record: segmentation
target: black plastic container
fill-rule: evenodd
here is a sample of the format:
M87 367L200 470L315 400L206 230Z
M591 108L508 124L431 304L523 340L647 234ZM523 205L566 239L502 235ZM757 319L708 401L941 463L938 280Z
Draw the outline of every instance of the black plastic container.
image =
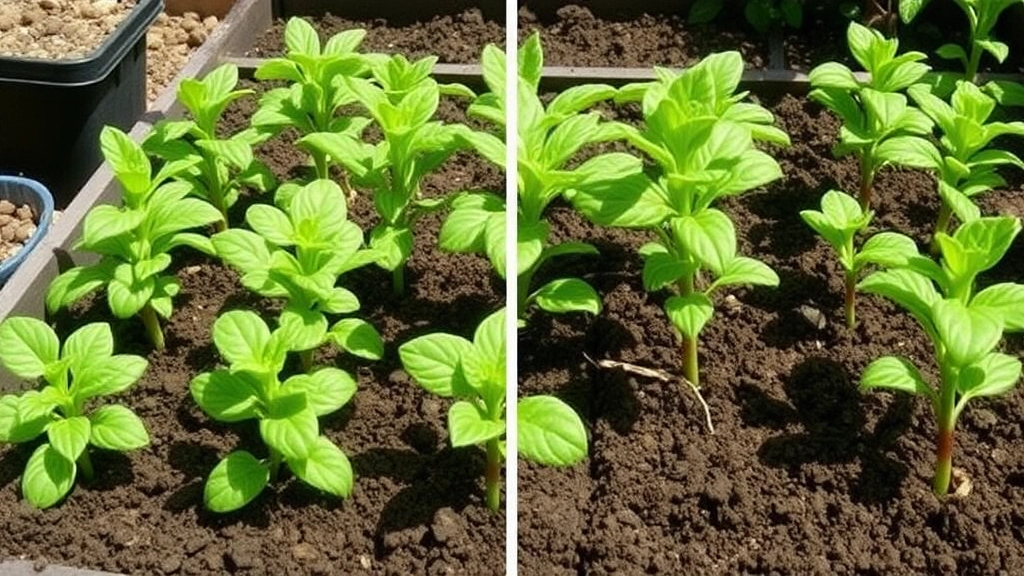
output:
M58 60L0 57L0 173L26 176L40 181L51 191L59 208L66 206L100 164L99 132L107 124L128 130L146 110L146 30L163 10L163 0L139 0L131 12L94 52L83 58Z

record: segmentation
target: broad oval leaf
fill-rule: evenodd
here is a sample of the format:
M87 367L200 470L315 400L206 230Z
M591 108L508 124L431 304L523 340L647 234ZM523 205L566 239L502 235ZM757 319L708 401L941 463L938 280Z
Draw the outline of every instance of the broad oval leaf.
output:
M52 421L47 428L47 435L50 445L59 453L68 460L73 462L77 460L88 444L90 439L90 420L82 415L69 418L62 418Z
M675 327L684 335L689 338L696 338L708 321L713 317L714 307L710 299L704 293L694 293L687 296L674 296L665 301L664 307L667 314Z
M542 395L521 399L517 404L518 424L518 450L521 456L531 461L546 465L557 466L568 466L579 462L585 458L588 452L586 428L578 414L569 406L558 398Z
M432 393L447 397L452 395L452 379L456 368L467 351L473 349L473 344L464 338L454 335L442 333L435 333L418 337L399 346L399 356L404 368L420 386Z
M99 408L88 418L91 422L90 437L90 443L100 448L121 451L125 451L137 449L147 446L150 441L148 433L141 419L129 408L119 405L110 405Z
M59 340L51 328L40 320L29 317L10 317L0 325L0 362L12 373L20 378L33 379L43 375L47 365L57 360L59 356Z
M356 356L367 359L376 360L382 358L384 350L383 343L379 333L369 322L356 318L346 318L338 321L329 330L328 337L340 348Z
M261 436L268 445L289 460L306 458L319 434L319 425L316 414L308 404L305 392L278 397L272 400L266 417L260 420L259 427Z
M351 495L354 483L354 476L351 464L344 452L324 436L319 436L314 444L307 458L288 462L288 466L300 479L314 487L333 495L345 498Z
M453 447L458 447L482 444L486 441L499 438L505 434L506 427L504 420L500 421L491 420L477 405L469 401L458 401L451 406L448 413L448 426L451 443Z
M958 390L963 396L960 403L966 402L969 398L998 396L1006 393L1016 387L1020 380L1022 368L1022 363L1018 358L1002 353L991 353L982 358L979 362L961 370L957 383Z
M575 311L589 312L594 315L599 314L602 308L602 301L592 286L583 280L575 278L563 278L549 282L536 291L532 296L538 306L549 312L556 313L563 313Z
M22 493L26 500L33 506L40 509L50 508L66 496L71 490L76 474L76 467L73 461L69 460L62 455L52 445L44 443L35 450L26 464L22 479Z
M938 402L936 392L925 382L918 369L909 360L893 356L886 356L875 360L862 373L859 386L863 389L881 388L901 391L924 396Z
M270 330L264 321L254 312L247 310L232 310L219 315L213 325L213 341L221 355L230 365L259 366L265 365L264 353L270 338Z
M932 304L932 314L936 329L945 350L945 357L953 366L965 367L977 362L993 350L1002 336L1002 320L987 309L981 308L976 309L967 307L957 299L941 299Z
M340 369L332 367L323 367L310 374L301 374L293 376L287 379L282 387L285 393L291 394L300 392L306 394L306 403L317 416L323 416L335 412L347 403L356 392L357 384L350 374Z
M209 510L222 513L236 510L246 505L262 492L269 481L269 467L246 451L238 451L230 454L218 463L209 476L204 487L204 505Z
M257 417L261 406L260 393L260 383L257 376L244 371L232 372L224 369L200 374L190 381L190 394L203 411L216 420L226 422L234 422Z

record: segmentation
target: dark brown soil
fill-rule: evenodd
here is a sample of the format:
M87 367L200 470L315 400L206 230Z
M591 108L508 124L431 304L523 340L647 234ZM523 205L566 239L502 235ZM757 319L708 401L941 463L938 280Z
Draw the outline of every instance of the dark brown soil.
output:
M842 318L842 285L835 256L798 217L799 210L814 207L829 188L853 189L858 175L855 160L834 161L830 151L839 123L813 103L786 95L766 102L795 145L776 152L786 177L766 189L721 204L737 223L741 252L766 260L781 276L780 288L735 290L740 305L729 311L720 292L717 313L700 342L701 379L717 432L709 435L698 401L684 385L595 367L586 359L612 359L680 375L680 349L661 307L667 294L643 292L637 247L648 240L643 233L593 228L568 207L556 206L549 215L558 234L595 242L603 257L561 263L558 274L579 273L604 296L605 311L597 318L536 316L519 340L521 389L527 393L554 392L573 404L588 421L592 454L586 464L568 469L546 469L519 462L519 556L522 575L749 574L895 575L900 574L1014 574L1024 571L1024 396L1019 390L1002 399L973 401L959 422L954 464L972 477L974 489L967 499L940 501L930 493L935 427L930 405L921 399L882 393L860 394L856 383L868 361L896 352L933 371L932 349L911 317L880 298L860 295L857 328L848 332ZM876 229L898 229L924 242L938 206L931 176L886 170L878 180ZM1013 184L982 199L984 213L1024 214L1024 177L1006 170ZM1024 239L985 280L1024 281ZM828 324L819 329L798 311L805 304L822 312ZM1021 354L1024 340L1018 334L1007 338L1006 351Z
M338 413L321 419L323 432L348 453L356 473L355 493L345 501L329 498L286 476L240 512L220 516L202 509L202 484L215 463L230 451L242 447L258 455L265 453L254 424L226 425L215 423L198 409L188 394L188 383L198 372L213 369L219 361L208 332L216 315L231 308L252 308L270 319L275 303L264 301L241 288L234 273L198 255L187 257L178 273L183 289L167 332L167 350L151 353L135 320L115 323L118 351L147 355L151 366L138 386L120 398L147 422L153 447L126 456L101 452L94 459L99 477L90 485L78 485L63 505L40 513L21 500L18 479L32 447L0 448L0 517L7 519L0 542L0 558L16 557L131 574L462 574L488 576L504 573L505 513L490 513L482 502L484 459L479 449L450 449L445 424L448 403L421 390L403 372L395 351L399 344L428 331L447 331L471 337L475 324L504 303L502 286L482 257L442 254L435 247L440 218L426 217L416 229L416 250L409 263L407 299L391 297L390 274L373 267L353 271L342 281L362 299L362 316L379 329L386 345L386 358L376 363L330 353L320 354L320 363L338 365L358 375L359 389L351 403ZM491 166L467 156L452 160L426 182L425 194L434 195L469 187L501 188L503 179ZM259 150L279 177L301 174L304 158L284 135ZM65 335L89 318L103 317L105 304L59 317L58 331ZM352 218L367 229L373 222L371 200L361 195L353 205ZM251 110L253 99L231 112L225 129L233 133ZM243 216L244 205L235 209L235 222ZM448 119L457 107L446 102Z
M306 18L322 31L321 38L326 38L339 32L354 28L365 28L368 33L362 44L361 50L388 53L400 53L413 60L431 55L437 56L442 63L478 63L483 47L490 43L504 47L504 25L500 14L492 15L477 8L468 8L456 14L437 15L424 20L386 19L351 19L330 14ZM256 40L249 54L256 57L267 57L283 54L283 36L285 20L277 20L273 27Z

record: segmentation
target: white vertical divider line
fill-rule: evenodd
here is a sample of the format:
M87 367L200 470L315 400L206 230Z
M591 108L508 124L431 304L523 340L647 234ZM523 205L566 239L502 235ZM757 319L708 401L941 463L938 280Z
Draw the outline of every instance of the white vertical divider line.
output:
M517 236L518 176L517 171L518 127L517 85L518 5L517 0L505 0L505 41L506 63L505 79L506 125L506 186L505 190L506 210L506 286L506 465L506 575L512 576L518 573L518 450L517 446L518 348L518 336L517 319L520 312L517 308Z

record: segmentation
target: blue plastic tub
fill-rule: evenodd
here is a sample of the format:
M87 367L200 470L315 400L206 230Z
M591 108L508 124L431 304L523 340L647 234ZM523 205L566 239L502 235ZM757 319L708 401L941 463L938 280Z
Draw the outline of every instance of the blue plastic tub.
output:
M30 237L23 248L14 256L0 262L0 285L4 284L21 262L25 260L30 251L39 243L51 224L54 208L53 198L46 186L35 180L14 176L0 176L0 200L8 200L18 206L28 204L38 216L38 223L36 232Z

